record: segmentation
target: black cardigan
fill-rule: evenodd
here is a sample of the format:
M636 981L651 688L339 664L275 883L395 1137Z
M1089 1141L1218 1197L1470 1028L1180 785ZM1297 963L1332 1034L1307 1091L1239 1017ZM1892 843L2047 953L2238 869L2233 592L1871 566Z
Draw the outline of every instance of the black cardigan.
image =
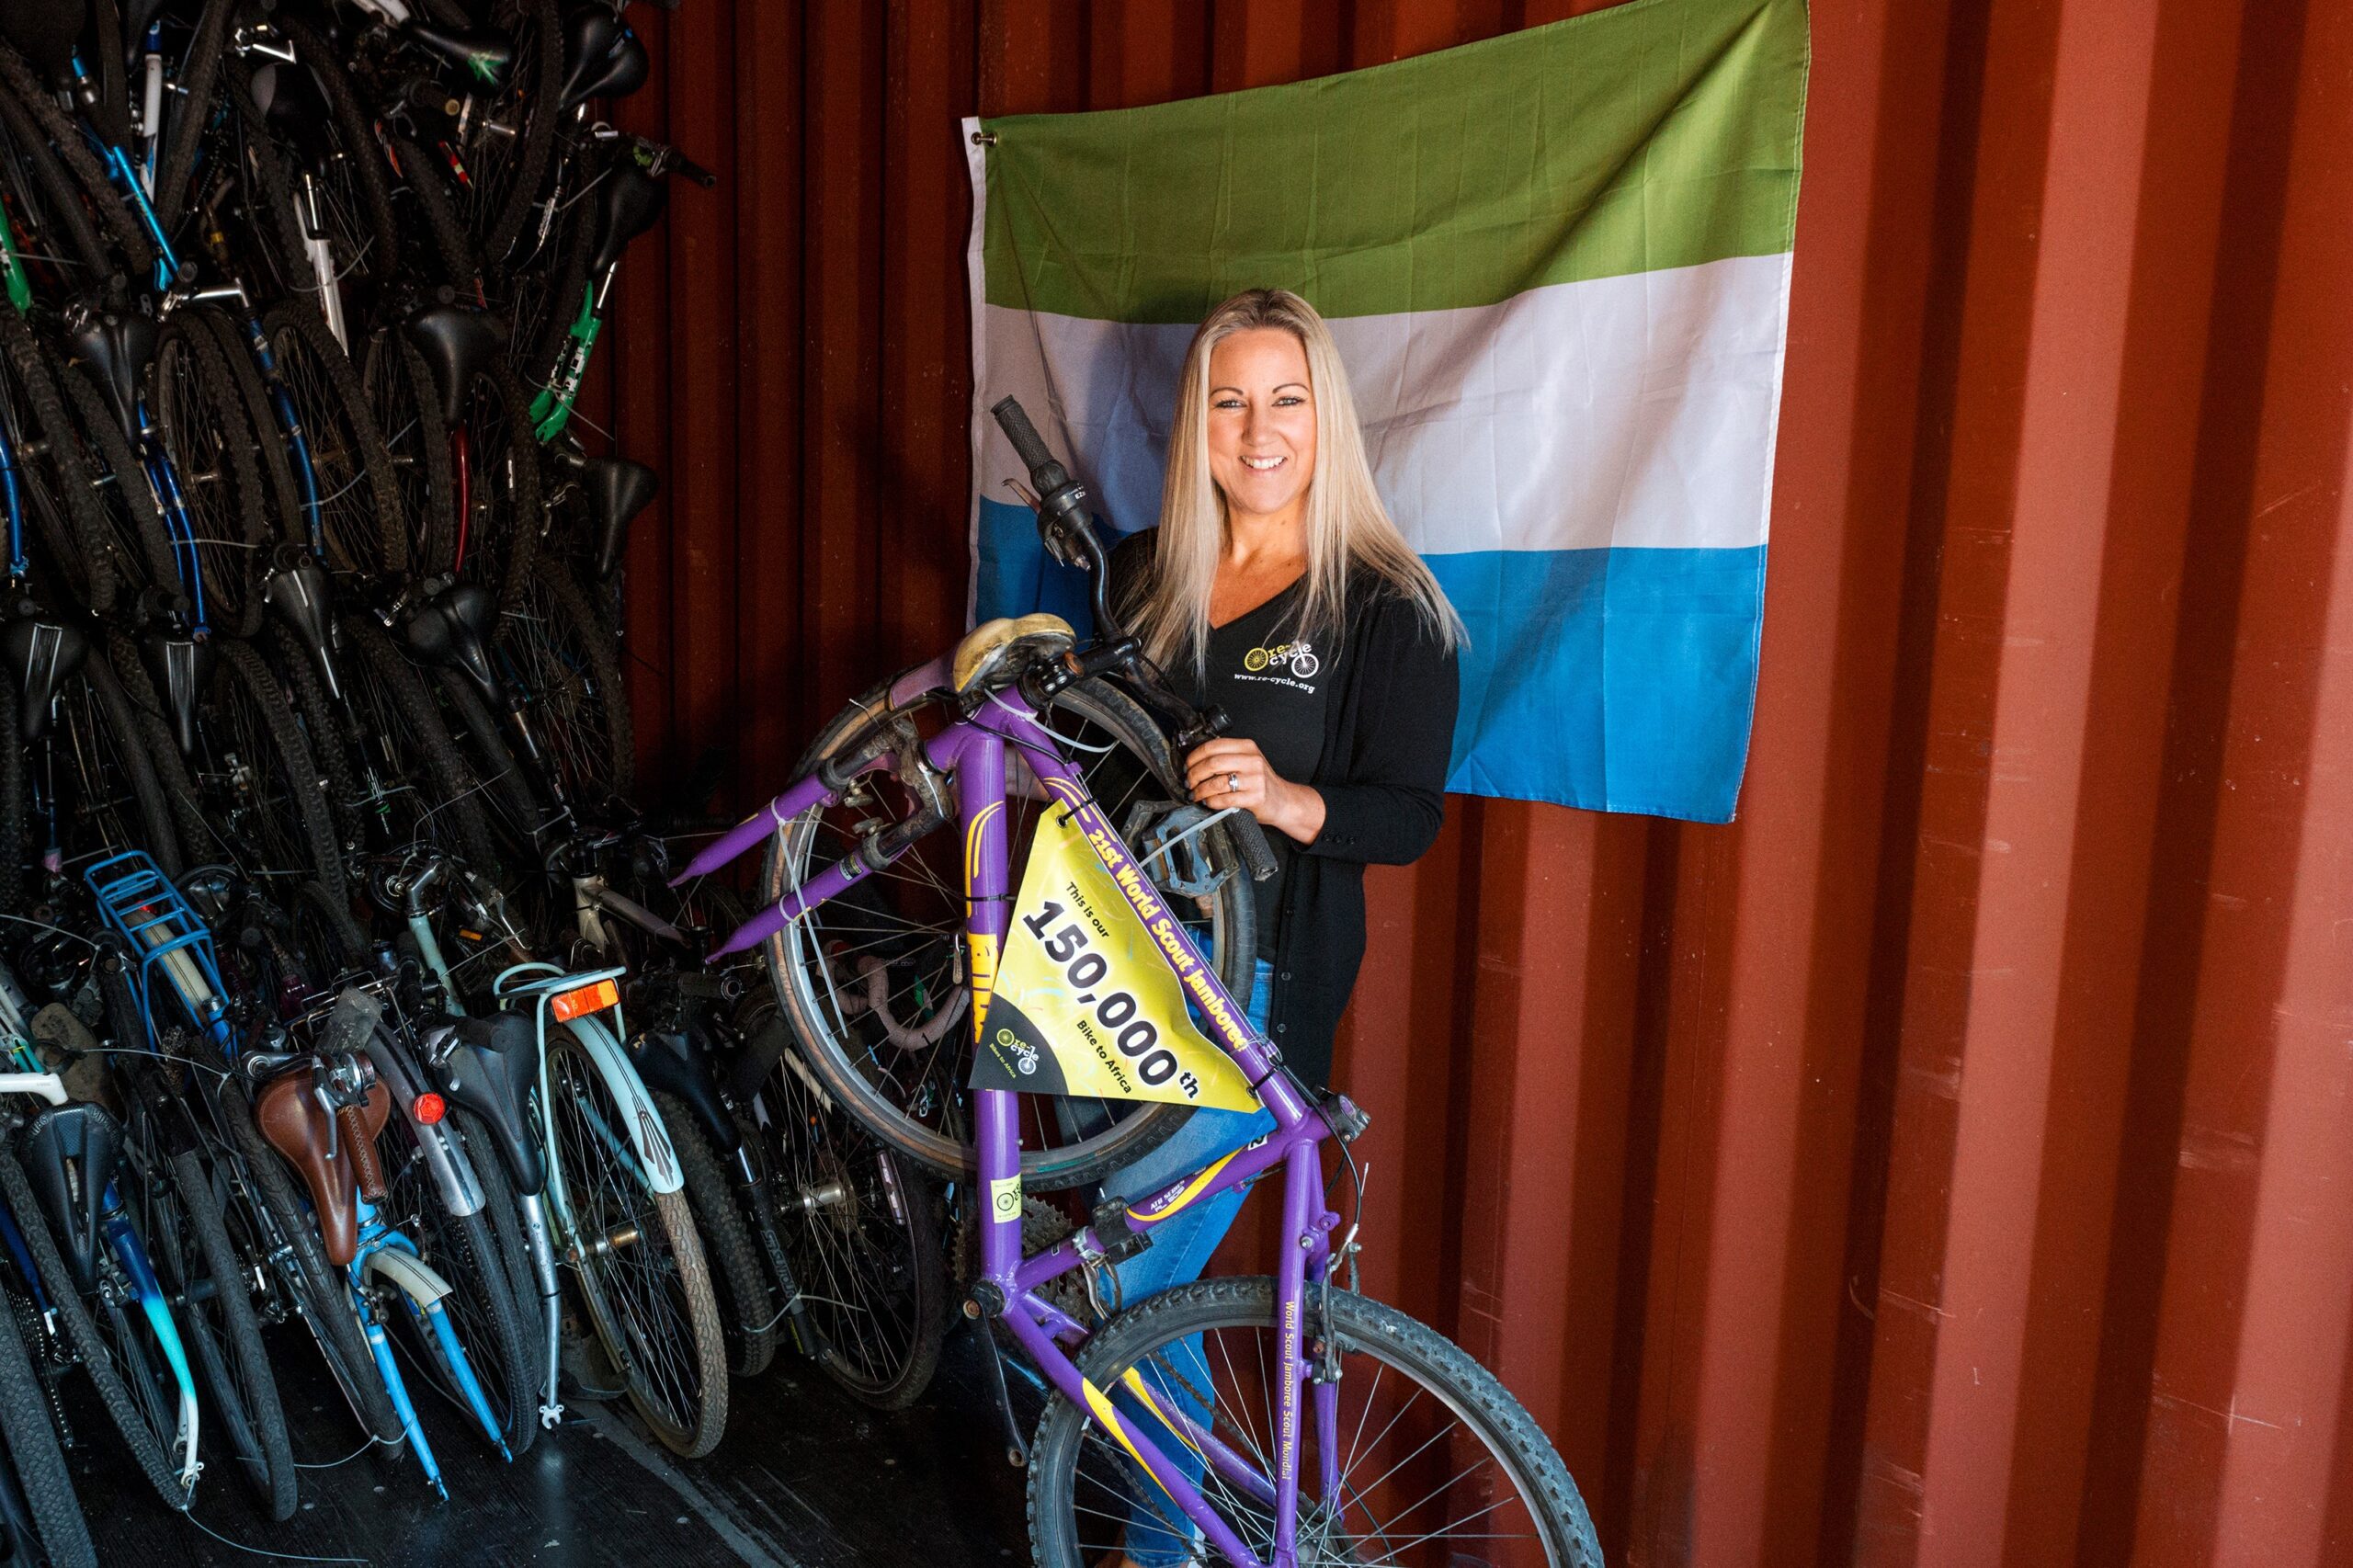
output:
M1416 607L1366 573L1351 582L1348 619L1325 709L1324 736L1318 763L1308 780L1324 799L1325 823L1317 838L1291 858L1279 903L1270 1033L1289 1066L1313 1085L1329 1083L1336 1029L1361 964L1366 937L1363 868L1367 863L1408 864L1428 849L1444 822L1443 792L1459 702L1457 659L1427 627ZM1113 605L1130 605L1151 568L1155 530L1147 529L1121 542L1112 553Z

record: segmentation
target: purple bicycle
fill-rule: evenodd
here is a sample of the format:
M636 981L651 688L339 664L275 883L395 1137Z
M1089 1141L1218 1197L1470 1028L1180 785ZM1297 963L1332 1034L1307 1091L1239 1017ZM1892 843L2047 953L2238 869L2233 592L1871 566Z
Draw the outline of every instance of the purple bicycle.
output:
M980 1194L978 1266L963 1311L1025 1354L1054 1392L1027 1450L1006 1406L1010 1450L1029 1464L1029 1518L1035 1561L1051 1568L1091 1568L1122 1555L1142 1563L1545 1565L1597 1568L1602 1560L1582 1497L1540 1428L1494 1376L1434 1330L1353 1291L1355 1235L1327 1195L1322 1146L1334 1140L1345 1162L1367 1118L1343 1096L1311 1094L1246 1019L1250 900L1238 874L1272 865L1256 823L1187 802L1175 757L1222 724L1173 694L1113 616L1085 496L1009 398L994 413L1032 475L1043 541L1057 560L1091 571L1098 640L1087 645L1051 615L992 622L855 704L815 747L798 781L696 858L679 880L706 875L765 846L764 908L713 956L761 949L804 1063L835 1100L894 1152ZM1192 1204L1273 1174L1281 1182L1283 1243L1275 1277L1206 1278L1121 1310L1113 1264L1151 1245L1154 1227ZM1272 1131L1149 1197L1104 1202L1077 1233L1047 1242L1034 1191L1090 1182L1158 1144L1187 1117L1198 1071L1271 1115ZM1014 847L1051 829L1100 859L1099 900L1151 936L1142 952L1174 977L1183 1025L1155 1029L1094 952L1113 946L1112 923L1073 880L1076 921L1013 880ZM985 1058L1022 1074L1063 1045L998 1026L1022 1012L991 991L1019 925L1057 970L1079 1021L1051 1096L986 1086ZM1191 1062L1165 1046L1180 1028L1208 1042Z

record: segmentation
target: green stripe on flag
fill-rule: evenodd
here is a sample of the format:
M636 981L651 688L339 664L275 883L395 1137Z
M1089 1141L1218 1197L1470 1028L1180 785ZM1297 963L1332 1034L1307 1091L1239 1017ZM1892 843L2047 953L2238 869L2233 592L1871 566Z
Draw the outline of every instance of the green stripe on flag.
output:
M1786 252L1791 247L1808 44L1804 0L1633 0L1611 9L1406 61L1318 80L1127 110L990 119L984 237L986 295L990 304L1126 323L1190 323L1242 288L1280 285L1301 291L1331 317L1494 305L1533 287Z

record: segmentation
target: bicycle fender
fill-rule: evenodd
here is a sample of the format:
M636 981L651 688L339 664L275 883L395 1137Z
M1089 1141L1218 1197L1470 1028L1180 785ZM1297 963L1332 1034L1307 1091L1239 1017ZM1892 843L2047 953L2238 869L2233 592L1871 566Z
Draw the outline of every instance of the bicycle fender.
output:
M410 1297L421 1308L429 1307L451 1294L453 1288L426 1263L413 1254L395 1245L386 1244L369 1251L360 1264L363 1272L381 1277L385 1281Z
M624 1050L598 1019L584 1017L566 1025L587 1051L616 1105L621 1108L628 1135L653 1190L658 1194L676 1193L683 1188L683 1176L659 1113ZM542 1097L548 1096L542 1061Z
M640 1077L650 1090L669 1093L689 1108L699 1127L720 1152L732 1157L742 1142L740 1131L725 1109L708 1054L699 1042L700 1029L668 1032L643 1030L628 1042L627 1050Z
M479 1018L452 1018L429 1022L424 1028L425 1055L437 1087L453 1102L475 1113L485 1128L519 1195L537 1195L545 1188L545 1165L529 1121L528 1104L534 1059L532 1020L517 1013L500 1013Z

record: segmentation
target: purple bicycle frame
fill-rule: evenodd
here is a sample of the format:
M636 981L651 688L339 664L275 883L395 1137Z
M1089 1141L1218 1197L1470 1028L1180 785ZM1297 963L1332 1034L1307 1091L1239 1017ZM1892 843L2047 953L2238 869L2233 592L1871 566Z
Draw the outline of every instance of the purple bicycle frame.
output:
M1247 1184L1282 1165L1285 1244L1277 1267L1278 1409L1271 1478L1182 1409L1167 1408L1131 1369L1122 1383L1155 1421L1230 1483L1276 1513L1272 1559L1252 1553L1155 1442L1077 1369L1064 1345L1083 1345L1088 1330L1038 1294L1043 1285L1104 1252L1094 1224L1033 1257L1021 1256L1020 1203L983 1206L981 1273L1005 1303L1005 1326L1054 1387L1108 1431L1228 1560L1241 1568L1294 1568L1300 1483L1301 1405L1311 1370L1304 1349L1307 1287L1324 1279L1339 1216L1327 1203L1318 1147L1335 1123L1305 1100L1131 857L1034 714L999 696L921 744L927 763L953 778L965 849L967 940L997 952L1007 936L1014 892L1006 824L1006 745L1019 746L1040 783L1075 817L1222 1047L1235 1060L1277 1122L1273 1132L1122 1210L1123 1236L1142 1233L1201 1199ZM913 837L870 858L856 850L745 924L714 952L713 959L751 949L904 852ZM1017 1095L1010 1090L974 1090L977 1189L992 1195L1019 1188L1020 1153ZM676 879L679 883L733 862L810 807L837 804L838 793L812 774L704 849ZM1322 1497L1337 1503L1337 1385L1321 1379L1312 1383ZM892 684L882 717L949 687L949 661L945 657L904 674ZM888 752L865 761L859 773L891 765ZM992 972L975 964L976 982Z

